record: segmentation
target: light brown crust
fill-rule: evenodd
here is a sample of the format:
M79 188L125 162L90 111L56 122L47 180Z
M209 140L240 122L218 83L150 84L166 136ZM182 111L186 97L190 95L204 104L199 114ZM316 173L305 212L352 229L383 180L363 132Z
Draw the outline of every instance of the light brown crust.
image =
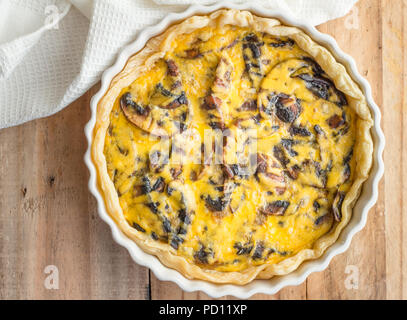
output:
M247 11L233 10L219 10L207 16L195 16L169 28L163 34L149 40L144 48L129 59L122 72L113 79L108 90L98 105L94 137L91 148L92 152L92 158L98 173L98 182L101 192L104 197L107 210L119 227L127 236L135 241L145 252L157 256L163 264L178 271L186 277L192 279L200 279L216 283L230 283L242 285L248 283L254 279L268 279L276 275L285 275L295 270L303 261L318 258L338 239L340 233L348 223L352 215L352 209L361 191L363 183L368 177L372 163L373 143L370 132L373 122L365 97L357 85L348 74L344 66L337 62L331 53L325 48L317 44L306 34L297 28L285 26L275 19L258 17ZM338 89L346 94L350 107L354 109L358 117L356 125L356 142L355 147L356 167L354 181L343 202L342 213L342 220L329 232L315 242L312 249L306 249L276 264L270 265L266 264L250 267L240 272L223 272L205 269L189 262L183 257L177 255L176 251L167 244L154 241L147 236L138 232L127 223L120 206L117 193L107 171L106 159L103 152L106 133L109 125L109 116L115 101L123 88L127 87L142 73L148 70L158 59L162 58L170 46L171 40L183 33L190 33L197 29L210 25L220 27L228 24L243 27L250 27L256 31L263 32L278 36L288 36L294 40L302 50L311 55L333 81Z

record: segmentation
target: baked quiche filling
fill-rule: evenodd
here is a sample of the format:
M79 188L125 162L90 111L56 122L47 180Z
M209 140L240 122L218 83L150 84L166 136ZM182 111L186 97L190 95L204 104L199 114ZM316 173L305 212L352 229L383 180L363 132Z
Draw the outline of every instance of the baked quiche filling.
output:
M110 114L110 123L105 137L104 150L108 172L116 190L126 221L142 236L154 241L168 244L168 250L205 269L221 271L240 271L252 266L277 263L310 247L340 221L342 203L354 180L355 160L353 156L357 115L349 106L345 95L337 89L321 67L289 37L278 37L249 28L225 25L221 28L210 25L173 38L169 50L129 86L123 89L117 98Z

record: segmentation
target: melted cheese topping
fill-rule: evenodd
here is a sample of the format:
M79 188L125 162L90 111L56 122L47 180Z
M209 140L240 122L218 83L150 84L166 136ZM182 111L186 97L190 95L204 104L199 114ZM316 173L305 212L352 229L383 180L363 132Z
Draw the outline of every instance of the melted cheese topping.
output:
M314 242L329 231L340 218L342 201L353 181L354 161L352 154L355 137L355 113L348 107L344 94L338 91L319 66L289 38L277 38L240 27L226 26L221 29L208 27L177 37L172 44L172 50L127 88L123 89L112 110L104 149L109 174L116 188L123 212L129 224L145 236L169 244L169 250L204 268L222 271L240 271L252 265L274 264L307 248L312 248Z

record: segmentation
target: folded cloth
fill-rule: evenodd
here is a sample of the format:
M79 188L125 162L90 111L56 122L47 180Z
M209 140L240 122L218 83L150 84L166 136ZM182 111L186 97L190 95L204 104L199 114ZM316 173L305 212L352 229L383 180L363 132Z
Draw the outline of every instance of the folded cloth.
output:
M124 46L134 40L139 30L149 25L153 25L170 12L181 12L191 4L211 4L217 1L205 0L65 0L0 0L0 128L16 125L34 119L54 114L78 98L100 79L102 72L113 63L119 50ZM254 0L267 8L277 7L289 11L299 19L315 25L343 16L350 10L357 0Z

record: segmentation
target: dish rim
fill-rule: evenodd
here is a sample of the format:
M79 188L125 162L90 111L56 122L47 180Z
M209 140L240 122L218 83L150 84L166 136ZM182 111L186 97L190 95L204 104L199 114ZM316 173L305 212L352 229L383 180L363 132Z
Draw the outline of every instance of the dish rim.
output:
M265 9L252 3L237 4L227 1L223 1L212 5L191 5L185 11L178 13L170 13L156 25L145 28L141 31L133 42L122 49L114 64L102 74L100 90L92 97L90 105L92 115L85 127L85 134L88 142L88 146L84 159L90 173L88 186L90 191L96 199L99 217L110 226L114 240L119 244L127 249L135 262L150 269L159 280L174 282L186 292L201 291L214 298L230 295L240 298L246 299L257 293L274 294L286 286L292 286L302 284L311 273L322 271L327 268L333 257L347 250L354 235L365 227L369 210L374 206L378 197L378 184L384 173L383 153L385 142L385 138L380 126L381 114L380 110L373 99L370 84L359 73L354 59L340 49L335 39L328 35L320 32L313 26L303 21L299 21L287 12L283 12L281 8L273 9ZM325 251L320 258L303 262L296 270L289 274L281 276L275 276L268 280L255 280L245 285L223 284L216 284L201 280L190 280L177 271L164 266L157 257L144 252L135 242L125 236L107 212L104 200L97 184L97 171L91 157L91 148L96 117L97 105L108 89L112 80L124 67L128 59L143 48L149 39L164 32L168 27L174 24L194 15L204 15L223 8L232 9L247 10L259 16L279 19L285 24L300 28L318 43L329 49L337 61L343 64L353 79L360 87L365 96L373 117L374 123L371 132L374 144L373 163L369 177L364 183L361 193L353 208L352 217L348 224L342 231L337 241Z

